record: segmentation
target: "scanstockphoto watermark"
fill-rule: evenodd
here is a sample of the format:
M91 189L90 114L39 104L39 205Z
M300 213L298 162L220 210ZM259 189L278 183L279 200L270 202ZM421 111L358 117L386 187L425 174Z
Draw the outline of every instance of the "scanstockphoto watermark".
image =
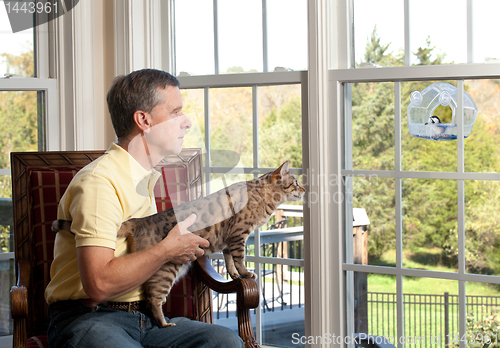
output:
M65 14L73 9L78 4L79 0L0 0L5 7L7 15L9 19L13 34L51 21Z
M397 345L398 343L405 344L426 345L424 344L441 345L441 335L430 335L430 337L420 336L401 336L398 338L391 336L374 336L363 333L357 334L353 334L349 336L342 336L328 333L318 336L305 336L295 332L292 336L292 344L296 345L315 344L313 345L321 344L334 344L341 345L343 344L348 345L352 344L356 345L360 345L364 343L375 345L381 345L386 344Z

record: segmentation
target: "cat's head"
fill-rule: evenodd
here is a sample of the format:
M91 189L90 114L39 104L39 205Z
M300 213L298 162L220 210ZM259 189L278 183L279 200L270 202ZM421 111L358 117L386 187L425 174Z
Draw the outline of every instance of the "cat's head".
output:
M298 180L294 175L289 172L289 163L290 162L286 161L277 169L271 174L270 181L272 185L274 193L281 195L281 202L292 201L298 201L304 196L305 192L305 188L300 184Z

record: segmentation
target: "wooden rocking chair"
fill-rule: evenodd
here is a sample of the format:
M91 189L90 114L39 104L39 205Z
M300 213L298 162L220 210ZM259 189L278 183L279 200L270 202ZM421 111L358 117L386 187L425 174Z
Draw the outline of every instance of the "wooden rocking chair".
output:
M47 315L47 304L44 298L44 291L50 279L50 268L53 258L53 248L55 236L51 230L52 221L56 219L59 201L71 180L78 170L102 155L105 151L29 152L11 154L16 276L17 284L11 288L11 311L14 322L13 347L48 347L46 333L49 321ZM250 316L250 309L258 306L259 299L258 286L253 279L226 280L213 269L207 257L205 256L196 261L190 272L174 286L164 307L164 312L167 317L183 316L196 320L213 323L211 289L220 293L237 293L237 310L239 334L247 348L259 347L254 338ZM201 149L184 149L180 155L165 159L156 169L162 173L155 189L156 200L158 211L164 210L183 202L202 196Z

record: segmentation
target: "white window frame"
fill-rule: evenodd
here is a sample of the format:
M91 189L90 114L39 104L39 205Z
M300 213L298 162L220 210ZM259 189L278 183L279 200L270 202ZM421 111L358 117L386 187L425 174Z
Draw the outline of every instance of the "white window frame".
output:
M258 123L257 102L258 87L263 86L301 84L303 125L303 153L307 151L307 130L304 116L307 112L306 96L307 92L307 71L298 71L296 72L282 72L214 75L178 77L182 89L204 89L204 96L205 150L210 149L210 136L209 97L210 89L214 88L237 87L252 87L252 95L253 159L252 167L235 168L231 172L259 175L269 172L271 168L261 167L258 162ZM246 262L255 262L255 274L261 274L261 263L274 264L305 267L304 259L272 258L261 256L260 239L260 231L255 230L255 256L246 256ZM208 155L204 159L203 171L208 190L210 190L211 173L226 173L232 168L216 167L210 165ZM259 306L256 310L256 340L261 346L263 339L262 329L263 321L263 311L262 302L259 302ZM293 175L302 175L306 167L290 169ZM223 259L222 254L212 254L211 259ZM258 276L257 281L259 289L262 289L262 279ZM307 233L304 225L304 240ZM307 209L304 205L305 216ZM303 167L305 162L303 157Z
M307 168L308 136L306 116L308 108L307 97L307 71L268 72L267 25L267 0L262 0L263 16L262 20L263 40L263 72L246 74L219 74L218 23L218 0L213 0L214 32L214 67L215 75L189 76L178 76L182 89L204 88L205 138L205 148L210 150L209 121L209 90L213 88L236 87L252 87L253 121L253 167L241 168L242 172L248 174L263 174L270 171L270 168L263 168L259 166L258 159L257 100L258 86L269 86L274 85L297 84L301 85L303 124L302 134L303 140L303 169L291 169L293 174L302 174ZM255 247L255 256L247 256L245 260L255 263L255 273L260 274L261 263L270 263L294 266L303 266L306 273L305 260L281 259L270 259L262 256L260 247ZM262 327L262 303L259 303L256 313L256 341L261 345L263 340ZM227 172L227 168L210 167L209 158L205 156L204 170L207 184L210 185L210 174ZM168 33L169 43L167 51L170 57L174 57L175 47L174 33L169 30L164 32ZM168 18L171 22L174 16L173 12L174 0L163 8L163 18ZM175 74L175 59L168 59L164 57L164 65ZM305 226L308 214L308 207L304 206L304 242L308 237L308 228ZM255 246L260 245L260 232L255 230ZM260 276L257 280L259 288L262 288ZM222 258L222 255L212 255L213 258ZM306 307L308 301L306 297Z
M404 335L403 327L403 277L408 276L457 280L459 287L459 333L460 337L466 333L465 281L500 284L500 277L466 273L465 268L465 197L464 180L500 180L500 173L473 173L464 171L464 133L463 118L457 117L457 172L420 172L402 171L401 166L401 128L405 125L401 124L401 81L412 81L457 80L458 98L456 115L463 115L463 102L464 80L473 79L500 79L500 64L462 64L453 65L385 68L331 70L328 76L332 84L337 86L336 93L344 103L345 110L349 110L349 94L343 84L350 83L381 82L394 82L395 116L395 170L353 170L352 165L352 134L351 115L347 111L345 117L345 169L340 170L346 184L345 188L346 196L351 198L345 200L345 261L342 267L346 274L346 291L347 335L351 334L354 327L354 287L352 273L359 272L395 275L397 282L397 324L398 336ZM458 210L458 272L442 272L404 268L402 258L403 247L402 234L402 181L406 178L441 179L456 180L458 184L457 206ZM387 267L353 264L352 230L352 178L362 176L392 178L396 179L396 267ZM459 346L466 347L462 341ZM398 342L398 348L403 346Z

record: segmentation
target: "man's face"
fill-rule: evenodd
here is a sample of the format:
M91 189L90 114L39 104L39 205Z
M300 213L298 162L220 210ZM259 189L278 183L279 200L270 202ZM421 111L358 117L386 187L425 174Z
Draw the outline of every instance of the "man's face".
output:
M185 133L192 125L191 121L182 113L182 109L183 105L179 88L172 86L168 86L164 89L158 89L158 93L162 98L162 102L153 108L151 112L153 126L145 134L149 149L151 153L158 154L164 157L168 155L175 155L179 154L182 148L183 140Z

